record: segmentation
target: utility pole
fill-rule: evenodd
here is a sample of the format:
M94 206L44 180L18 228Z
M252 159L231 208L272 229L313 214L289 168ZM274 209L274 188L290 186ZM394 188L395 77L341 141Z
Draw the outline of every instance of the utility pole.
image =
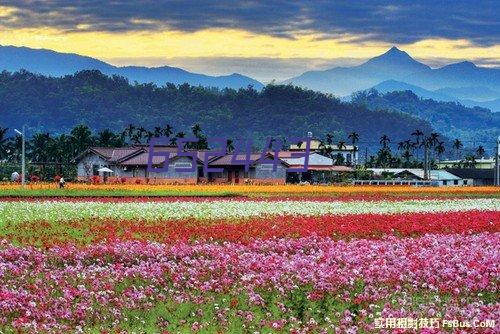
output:
M14 131L22 136L22 173L21 177L22 183L22 187L25 188L26 182L26 178L25 171L26 173L25 160L25 125L23 125L22 130L22 132L16 129L14 129Z
M497 143L495 153L495 180L494 184L497 186L500 186L500 163L499 159L500 153L500 136L498 136L497 141Z
M429 179L428 164L428 150L427 143L424 143L424 180L428 180Z

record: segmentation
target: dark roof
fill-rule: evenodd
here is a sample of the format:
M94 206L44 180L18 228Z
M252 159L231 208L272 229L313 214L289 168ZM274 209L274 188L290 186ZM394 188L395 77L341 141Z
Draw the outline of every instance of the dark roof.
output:
M445 170L452 174L453 174L463 179L494 179L494 169L489 169L469 168L446 168Z
M139 147L135 147L122 147L118 148L108 147L91 147L74 158L74 161L78 161L89 154L89 153L93 153L100 156L105 160L109 162L116 162L122 160L140 153L144 151L144 149Z
M228 154L214 160L209 164L212 166L241 166L244 164L240 162L233 162L232 160L235 154ZM250 159L251 165L256 164L261 157L262 153L250 153ZM237 154L235 159L242 161L246 159L246 154ZM271 162L274 157L268 153L265 160ZM288 164L279 158L278 161L282 164L288 167Z

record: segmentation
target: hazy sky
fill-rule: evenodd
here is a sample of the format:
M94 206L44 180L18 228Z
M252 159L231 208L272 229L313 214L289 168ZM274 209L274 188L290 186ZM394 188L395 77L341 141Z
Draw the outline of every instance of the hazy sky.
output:
M333 66L358 64L363 60L382 53L394 45L432 66L468 59L482 66L500 66L500 21L498 13L498 1L320 1L163 1L159 0L127 1L3 0L0 5L0 44L41 48L92 56L116 65L141 65L152 66L171 65L209 74L243 73L264 81L288 78L309 69L325 69Z

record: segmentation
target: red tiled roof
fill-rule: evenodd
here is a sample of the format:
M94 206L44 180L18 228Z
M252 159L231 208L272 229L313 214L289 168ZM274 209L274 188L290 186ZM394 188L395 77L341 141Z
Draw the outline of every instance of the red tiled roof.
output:
M210 163L211 166L240 166L244 164L243 162L246 158L246 154L238 154L235 159L236 159L242 162L233 162L232 160L234 155L236 154L228 154L226 155L216 159L211 162ZM260 159L262 154L260 153L251 153L249 159L251 164L255 163ZM270 155L264 160L271 162L272 162L272 155ZM287 163L281 160L279 160L281 164L287 165Z
M144 149L136 147L122 147L118 148L106 147L91 147L90 150L103 157L110 162L115 162L132 155L140 153Z
M149 153L150 152L144 152L125 160L120 162L121 165L128 166L141 166L148 165ZM164 156L160 156L154 155L152 161L153 165L158 165L164 162L165 161L165 157ZM176 153L170 153L169 157L169 161L170 160L176 156Z

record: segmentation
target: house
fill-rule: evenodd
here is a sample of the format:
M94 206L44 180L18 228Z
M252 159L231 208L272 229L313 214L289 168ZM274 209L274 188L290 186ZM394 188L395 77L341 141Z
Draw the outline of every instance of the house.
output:
M318 138L313 138L311 133L309 131L308 136L310 138L310 152L319 152L323 149L328 149L330 153L330 156L334 157L341 154L344 160L347 164L354 164L354 165L358 163L358 147L354 145L350 145L346 144L341 147L335 144L323 144ZM304 152L306 149L306 142L299 142L291 145L288 150L298 152Z
M229 154L211 160L209 164L209 168L220 168L221 172L209 172L207 177L209 182L220 183L233 183L237 184L242 183L273 184L285 184L286 180L287 170L290 166L284 161L278 158L276 170L273 170L274 159L273 155L269 153L261 159L262 153L253 153L249 155L249 166L248 171L245 171L244 161L246 160L246 154Z
M495 167L495 159L493 158L481 158L475 160L475 168L478 169L494 169ZM464 162L460 160L444 160L442 161L435 162L435 163L438 169L444 169L459 168L460 164Z
M131 146L133 147L112 148L92 147L81 154L74 159L77 164L77 179L81 181L87 181L93 176L98 176L100 180L111 183L139 183L162 184L175 183L196 184L198 180L198 167L202 163L197 157L194 162L196 165L195 171L185 172L181 172L177 170L181 168L186 169L191 167L193 163L192 157L177 156L177 147L173 146L169 146L155 147L155 153L160 152L169 153L169 161L168 170L148 171L149 146ZM151 165L155 168L161 168L166 157L154 155ZM112 173L100 172L99 169L106 167L113 171Z
M159 171L148 171L148 160L150 156L150 147L141 145L129 147L115 148L91 147L74 159L77 165L77 179L81 181L89 181L93 177L98 177L102 181L112 183L137 183L160 184L196 184L200 182L233 183L285 184L288 164L282 160L278 159L277 169L273 171L273 156L268 154L261 159L261 154L250 154L248 171L245 171L244 161L245 155L228 154L223 156L211 156L216 153L205 150L187 152L195 157L179 156L177 146L156 146L152 155L152 166ZM205 176L204 163L206 157L209 168L221 168L221 172L210 172ZM163 170L163 163L168 153L168 170ZM103 172L98 170L104 167L109 168L112 172ZM191 172L185 170L192 168L194 162L195 166Z
M390 176L390 180L369 180L370 184L396 184L419 185L446 186L457 186L472 185L472 180L467 179L463 179L444 170L429 170L428 179L426 180L424 176L424 169L387 168L369 168L368 170L373 172L375 176L381 177L384 176ZM358 183L355 184L365 184L365 182Z
M463 179L472 180L472 184L475 186L490 185L494 185L494 169L474 168L447 168L446 171Z
M346 166L335 166L333 159L324 156L316 152L309 153L308 159L307 172L288 172L287 179L290 183L307 181L313 183L324 183L331 182L333 178L341 173L345 173L354 172L353 168ZM295 157L300 152L294 151L280 151L278 154L279 158L287 163L291 169L305 169L305 157Z

